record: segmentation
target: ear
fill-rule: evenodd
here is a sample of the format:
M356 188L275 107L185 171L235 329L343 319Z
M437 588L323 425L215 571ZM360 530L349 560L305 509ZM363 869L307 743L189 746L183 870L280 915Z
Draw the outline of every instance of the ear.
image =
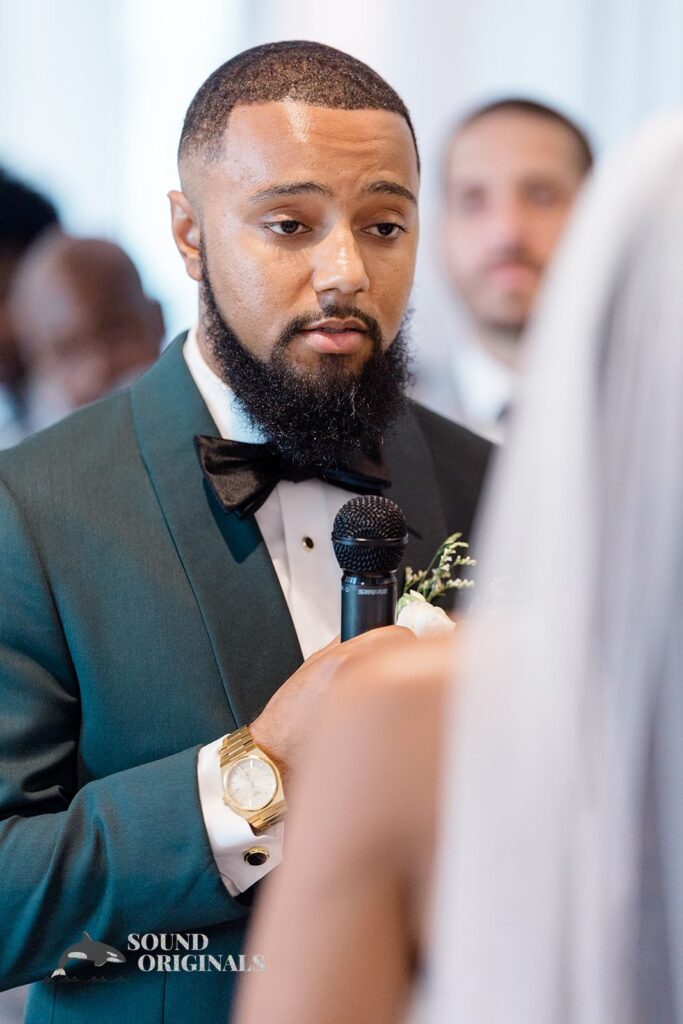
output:
M182 191L172 190L168 194L171 212L172 231L175 242L185 265L188 275L195 281L201 281L201 270L199 254L199 250L201 235L199 219L188 197Z

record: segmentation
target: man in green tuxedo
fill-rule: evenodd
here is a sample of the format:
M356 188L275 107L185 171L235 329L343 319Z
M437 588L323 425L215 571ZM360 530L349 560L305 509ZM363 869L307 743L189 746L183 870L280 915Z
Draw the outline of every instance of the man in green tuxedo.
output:
M403 508L411 531L406 561L422 567L448 533L470 530L490 448L483 440L405 400L407 361L403 324L413 276L418 230L419 158L409 114L397 94L371 69L347 55L315 43L279 43L248 50L219 68L200 89L186 115L179 151L181 190L170 192L173 234L189 275L199 283L199 323L172 343L157 364L127 391L90 406L0 458L0 824L1 988L33 982L26 1019L34 1024L226 1021L239 972L269 967L241 955L255 883L281 860L288 780L315 725L315 712L340 663L369 646L394 643L396 626L373 632L339 645L339 576L329 538L334 515L352 493L386 493Z

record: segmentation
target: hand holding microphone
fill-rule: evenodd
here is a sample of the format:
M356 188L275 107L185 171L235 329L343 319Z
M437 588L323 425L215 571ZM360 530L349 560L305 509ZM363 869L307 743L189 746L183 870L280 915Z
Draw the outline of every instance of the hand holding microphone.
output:
M350 499L342 508L335 519L332 540L339 563L343 570L342 589L342 643L337 639L309 658L277 691L251 726L252 738L276 763L285 780L296 767L311 738L310 730L321 699L339 672L355 660L375 651L388 650L413 635L409 631L394 625L397 590L396 572L407 544L407 529L404 515L395 503L380 496L363 496Z

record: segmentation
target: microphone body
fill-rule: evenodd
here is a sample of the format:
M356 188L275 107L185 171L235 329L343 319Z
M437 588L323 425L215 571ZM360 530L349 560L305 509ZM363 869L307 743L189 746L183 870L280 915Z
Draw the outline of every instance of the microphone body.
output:
M342 590L341 640L345 641L371 629L394 624L398 587L396 572L408 541L407 526L404 514L396 504L383 496L365 495L348 500L340 510L334 522L332 540L337 560L343 571Z
M397 578L395 573L381 574L360 574L344 572L342 581L341 641L345 641L371 629L394 624L398 592Z

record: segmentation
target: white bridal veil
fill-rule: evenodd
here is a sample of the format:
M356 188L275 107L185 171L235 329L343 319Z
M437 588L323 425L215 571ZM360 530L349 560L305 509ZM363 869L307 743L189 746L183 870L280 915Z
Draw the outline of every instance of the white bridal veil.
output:
M683 113L660 118L598 172L582 197L547 285L531 334L528 369L508 451L500 457L489 492L484 523L471 549L481 562L471 625L462 628L459 680L451 708L428 1009L432 1024L675 1024L683 1019Z

